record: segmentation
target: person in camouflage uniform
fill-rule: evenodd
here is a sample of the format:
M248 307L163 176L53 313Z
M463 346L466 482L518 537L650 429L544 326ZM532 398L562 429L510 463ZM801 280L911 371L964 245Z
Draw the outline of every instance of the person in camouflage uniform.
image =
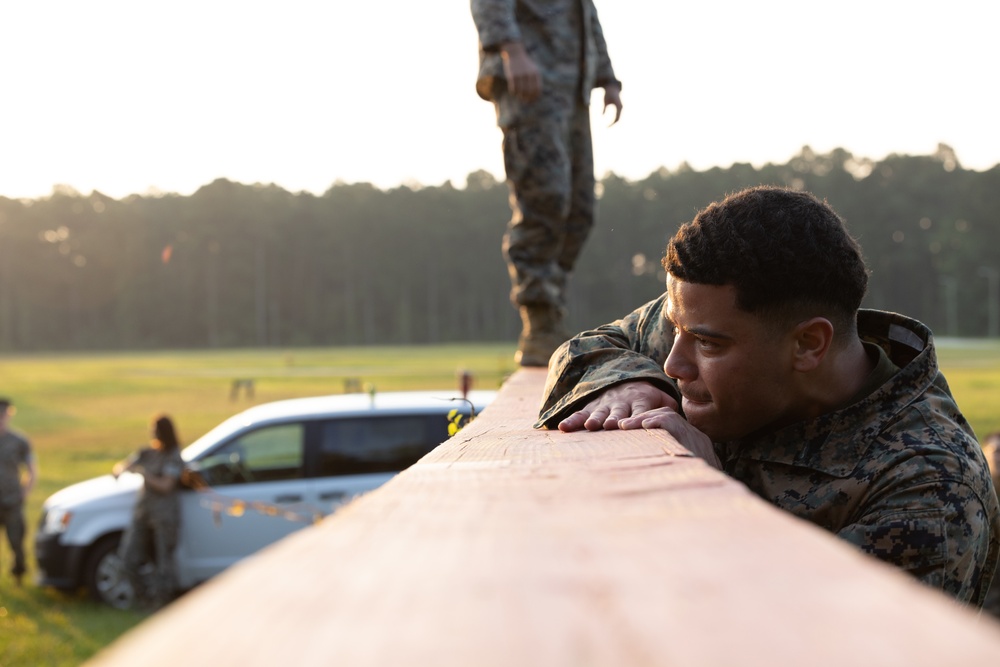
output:
M511 299L523 322L515 361L524 366L545 366L553 350L570 336L563 323L566 312L566 283L594 223L594 179L589 107L591 92L596 86L604 88L604 108L615 106L615 123L621 115L620 81L615 77L593 0L471 0L471 12L480 38L480 66L476 88L479 96L495 104L498 124L503 133L503 154L512 212L502 246L512 284Z
M616 322L577 335L554 353L537 427L577 430L665 428L687 447L775 505L813 523L970 605L982 606L1000 555L1000 510L983 452L938 369L932 333L921 323L898 314L859 308L868 283L861 251L834 210L808 193L760 186L739 192L704 209L670 239L663 264L667 274L667 293Z
M140 449L127 459L115 465L112 473L116 477L126 471L140 473L144 479L133 513L132 521L123 538L119 551L126 574L133 587L137 604L155 609L169 602L176 592L177 582L174 554L177 544L180 519L180 509L177 487L184 469L177 436L172 420L167 415L159 415L153 421L153 438L150 444ZM140 568L150 561L154 569L152 577L143 577Z
M22 434L9 428L9 420L15 410L10 399L0 397L0 522L5 528L7 537L14 556L14 562L11 571L16 583L20 585L26 569L26 563L23 543L26 531L24 512L24 502L32 488L37 477L37 469L35 459L29 440Z
M986 456L995 489L1000 488L1000 431L995 431L983 438L983 451ZM1000 619L1000 578L995 570L993 582L988 591L983 606L983 610ZM997 569L1000 570L1000 564Z

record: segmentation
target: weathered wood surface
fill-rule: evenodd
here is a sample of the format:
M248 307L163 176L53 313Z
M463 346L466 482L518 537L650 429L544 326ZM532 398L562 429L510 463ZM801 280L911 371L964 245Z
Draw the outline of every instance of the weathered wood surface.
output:
M733 481L688 455L663 432L552 433L532 430L544 373L521 369L504 387L500 399L475 421L412 468L315 527L300 532L187 595L119 640L92 662L100 666L268 666L578 666L927 665L996 664L1000 659L1000 625L960 607L821 531L765 504Z

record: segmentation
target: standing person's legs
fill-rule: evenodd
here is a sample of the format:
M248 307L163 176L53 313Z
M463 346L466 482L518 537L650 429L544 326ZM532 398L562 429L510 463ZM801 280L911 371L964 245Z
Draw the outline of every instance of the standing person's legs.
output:
M11 572L19 586L26 569L26 562L23 543L26 532L22 505L0 507L0 520L4 525L7 538L14 556L14 561Z
M144 517L137 514L130 525L126 530L119 548L119 554L122 560L124 574L132 586L134 594L134 604L140 606L145 604L149 595L139 569L148 558L148 546L150 538L149 528Z
M19 506L10 512L7 519L7 533L14 555L14 563L12 572L19 586L23 575L26 571L26 562L24 548L24 540L26 532L23 509L23 506Z
M571 273L593 228L595 220L595 185L592 141L589 108L578 104L573 114L570 128L571 190L570 209L566 219L564 241L557 261L565 278Z
M574 106L572 94L549 91L544 97L529 105L523 105L509 95L501 94L497 103L498 121L504 133L503 149L512 213L504 239L503 250L512 283L510 299L519 310L523 325L516 358L521 365L546 365L553 350L569 336L562 324L565 311L564 289L566 277L559 261L566 243L567 222L572 200L571 115Z
M154 584L152 593L153 603L156 607L160 607L168 603L173 597L176 591L177 585L175 558L178 534L178 522L172 518L164 518L154 521L152 534L155 564Z

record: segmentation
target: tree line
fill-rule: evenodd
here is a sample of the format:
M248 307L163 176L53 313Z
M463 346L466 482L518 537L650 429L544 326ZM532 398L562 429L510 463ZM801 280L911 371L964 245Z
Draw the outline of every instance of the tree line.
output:
M57 186L49 197L30 200L0 199L0 351L87 350L394 344L515 340L521 324L508 301L509 281L499 248L509 212L507 186L484 171L470 173L465 184L380 190L369 184L336 183L321 195L288 192L274 185L243 185L220 178L187 197L174 194L134 195L119 200ZM668 237L702 207L743 186L773 184L808 190L831 203L863 246L872 273L866 306L902 312L926 322L940 336L996 336L996 282L1000 264L1000 166L981 172L963 169L953 150L942 144L932 156L892 155L878 162L839 149L820 155L806 147L785 164L754 167L745 163L697 172L684 164L674 171L663 168L636 182L608 174L598 182L598 222L570 284L571 327L580 330L615 319L663 291L664 276L659 263Z

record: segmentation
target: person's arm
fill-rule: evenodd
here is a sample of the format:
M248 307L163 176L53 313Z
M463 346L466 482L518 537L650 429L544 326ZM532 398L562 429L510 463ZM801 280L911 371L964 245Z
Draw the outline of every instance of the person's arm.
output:
M117 479L123 472L131 471L135 468L139 458L138 453L133 453L132 455L114 464L111 474Z
M162 494L169 494L178 486L183 472L183 464L178 460L170 460L163 466L161 474L156 474L144 473L145 485L156 492Z
M614 106L616 110L614 118L611 124L612 126L620 120L623 105L620 98L621 84L616 81L606 84L604 87L605 92L604 97L604 105L601 113L605 113L609 106Z
M472 17L478 34L481 47L485 52L498 52L502 45L506 44L523 42L523 36L515 18L514 0L471 0L470 5Z
M532 102L540 96L542 88L542 75L538 65L528 52L521 30L516 21L514 2L510 0L471 0L471 11L479 36L481 46L484 52L495 52L500 54L503 70L503 75L508 91L523 102Z
M840 537L857 546L863 551L906 571L929 586L948 593L961 601L978 606L982 604L996 565L997 552L990 545L997 540L995 521L991 523L991 505L985 502L965 483L951 480L928 479L914 485L901 480L871 496L878 499L869 506L859 520L846 526L837 533Z
M717 469L722 468L710 438L687 422L680 413L679 396L673 382L664 374L663 365L673 340L671 324L663 317L664 296L637 310L622 320L576 336L556 351L550 366L541 417L536 427L544 426L565 432L647 428L666 430L685 448Z
M644 381L661 396L660 405L670 405L663 395L676 401L679 397L675 386L662 369L673 339L671 326L663 316L665 295L638 309L621 320L578 335L566 342L556 351L551 359L537 427L556 428L561 421L584 408L612 387L635 381ZM659 406L649 404L650 398L635 392L641 408L648 409ZM631 416L622 412L619 417Z
M616 78L603 33L603 29L598 18L596 7L591 6L591 26L596 54L595 86L604 88L604 104L602 113L606 112L608 106L614 106L616 111L614 119L610 125L614 125L620 119L623 105L620 97L622 86L621 81Z
M508 42L500 46L500 52L503 64L504 76L508 90L516 97L524 102L532 102L540 96L542 91L542 78L540 70L535 62L530 56L522 42Z
M22 499L27 500L28 496L33 488L37 479L38 472L37 467L37 462L33 453L30 453L27 458L24 475L22 477Z
M161 494L167 494L174 490L178 483L178 478L170 475L156 475L144 474L146 486Z

